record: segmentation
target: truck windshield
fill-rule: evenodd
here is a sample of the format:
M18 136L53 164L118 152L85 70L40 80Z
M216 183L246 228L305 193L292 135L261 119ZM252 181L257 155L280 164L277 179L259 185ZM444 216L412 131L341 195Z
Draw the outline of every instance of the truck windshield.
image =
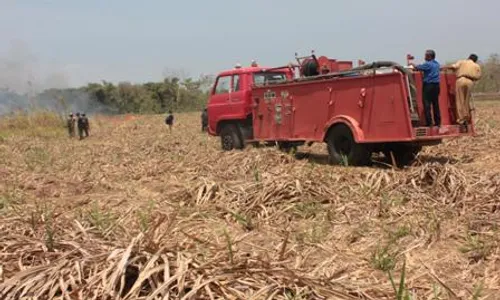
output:
M254 73L253 76L253 80L255 85L259 85L284 81L286 80L286 76L285 73L278 73L262 72L260 73Z

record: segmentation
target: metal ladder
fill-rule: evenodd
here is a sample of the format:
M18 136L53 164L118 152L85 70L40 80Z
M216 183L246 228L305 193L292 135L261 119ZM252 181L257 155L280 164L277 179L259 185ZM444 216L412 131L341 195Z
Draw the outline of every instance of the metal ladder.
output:
M417 100L416 87L413 85L411 85L408 77L406 77L406 81L409 93L409 97L408 102L409 100L410 110L411 122L413 127L416 127L420 125L420 118L418 114L418 105Z

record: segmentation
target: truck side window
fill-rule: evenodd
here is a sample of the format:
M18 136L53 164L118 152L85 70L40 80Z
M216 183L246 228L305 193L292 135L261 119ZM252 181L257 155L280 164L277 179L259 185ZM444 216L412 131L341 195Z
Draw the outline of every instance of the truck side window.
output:
M231 76L224 76L218 78L216 87L215 92L215 94L220 94L229 93L231 81Z
M235 91L235 92L240 90L240 79L239 75L233 75L233 91Z

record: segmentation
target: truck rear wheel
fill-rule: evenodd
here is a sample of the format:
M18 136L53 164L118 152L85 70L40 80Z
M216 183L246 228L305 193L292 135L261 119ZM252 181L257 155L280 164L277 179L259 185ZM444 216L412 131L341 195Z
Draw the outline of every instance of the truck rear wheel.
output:
M235 124L225 124L222 128L220 134L221 142L221 146L223 150L228 151L235 149L243 149L244 145L240 134L238 128Z
M421 146L417 146L400 144L401 145L392 145L386 148L383 152L385 156L388 163L393 164L392 155L391 157L391 152L394 157L395 163L399 169L404 166L411 165L422 148Z
M371 153L366 146L355 142L352 132L345 124L339 124L331 128L328 134L326 142L329 155L329 162L332 164L344 164L356 166L371 164Z

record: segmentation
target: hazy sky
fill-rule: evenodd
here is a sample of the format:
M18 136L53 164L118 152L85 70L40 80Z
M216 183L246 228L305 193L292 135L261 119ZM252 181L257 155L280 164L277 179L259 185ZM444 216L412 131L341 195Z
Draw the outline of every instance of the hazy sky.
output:
M78 85L101 80L142 82L161 79L166 69L183 70L189 75L196 76L201 73L215 73L226 68L232 68L237 61L247 65L254 57L261 64L273 66L285 64L292 60L296 51L307 55L312 48L319 54L341 59L370 61L380 59L404 62L406 53L413 53L420 61L425 48L435 48L440 62L463 57L474 51L482 58L493 52L500 52L500 0L424 0L418 1L396 0L325 0L321 1L269 0L199 0L195 1L159 0L0 0L0 85L7 85L26 81L28 77L39 84L46 86Z

